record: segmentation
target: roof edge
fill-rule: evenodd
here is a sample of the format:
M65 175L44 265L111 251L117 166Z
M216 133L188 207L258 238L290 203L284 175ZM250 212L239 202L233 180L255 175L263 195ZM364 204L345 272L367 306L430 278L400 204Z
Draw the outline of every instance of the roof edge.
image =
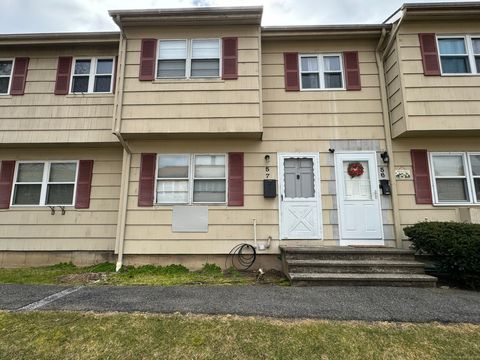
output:
M4 45L39 44L47 44L54 43L58 44L65 43L115 43L119 41L120 32L116 31L109 31L107 32L63 32L41 33L26 33L4 34L0 34L0 44Z

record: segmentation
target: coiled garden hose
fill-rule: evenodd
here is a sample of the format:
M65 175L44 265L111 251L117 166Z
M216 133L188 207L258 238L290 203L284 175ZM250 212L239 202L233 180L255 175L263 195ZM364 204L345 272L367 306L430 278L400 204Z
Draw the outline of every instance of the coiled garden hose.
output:
M249 269L254 263L256 259L256 251L255 247L251 245L246 243L242 243L235 246L229 253L226 258L225 263L225 268L233 267L238 270L242 270L244 271ZM226 266L230 263L230 266Z

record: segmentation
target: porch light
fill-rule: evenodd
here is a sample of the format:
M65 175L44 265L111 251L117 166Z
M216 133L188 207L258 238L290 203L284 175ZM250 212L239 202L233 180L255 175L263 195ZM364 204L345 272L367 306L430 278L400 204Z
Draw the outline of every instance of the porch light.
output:
M390 159L389 160L389 156L386 150L385 152L384 152L380 155L384 163L388 164Z

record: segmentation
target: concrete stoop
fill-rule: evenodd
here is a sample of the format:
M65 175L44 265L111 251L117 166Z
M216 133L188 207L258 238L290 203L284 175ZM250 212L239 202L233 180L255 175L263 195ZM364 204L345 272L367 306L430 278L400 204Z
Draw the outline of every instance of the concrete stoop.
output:
M435 287L437 279L424 273L424 264L415 260L414 251L383 247L316 247L293 246L280 246L283 268L293 286L326 286L330 285L343 286L386 286L421 287Z

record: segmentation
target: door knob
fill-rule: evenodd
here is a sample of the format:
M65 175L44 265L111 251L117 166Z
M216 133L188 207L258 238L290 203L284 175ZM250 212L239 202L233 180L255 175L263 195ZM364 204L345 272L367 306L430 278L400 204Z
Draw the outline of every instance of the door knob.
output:
M297 179L300 179L300 175L298 173L297 175Z

